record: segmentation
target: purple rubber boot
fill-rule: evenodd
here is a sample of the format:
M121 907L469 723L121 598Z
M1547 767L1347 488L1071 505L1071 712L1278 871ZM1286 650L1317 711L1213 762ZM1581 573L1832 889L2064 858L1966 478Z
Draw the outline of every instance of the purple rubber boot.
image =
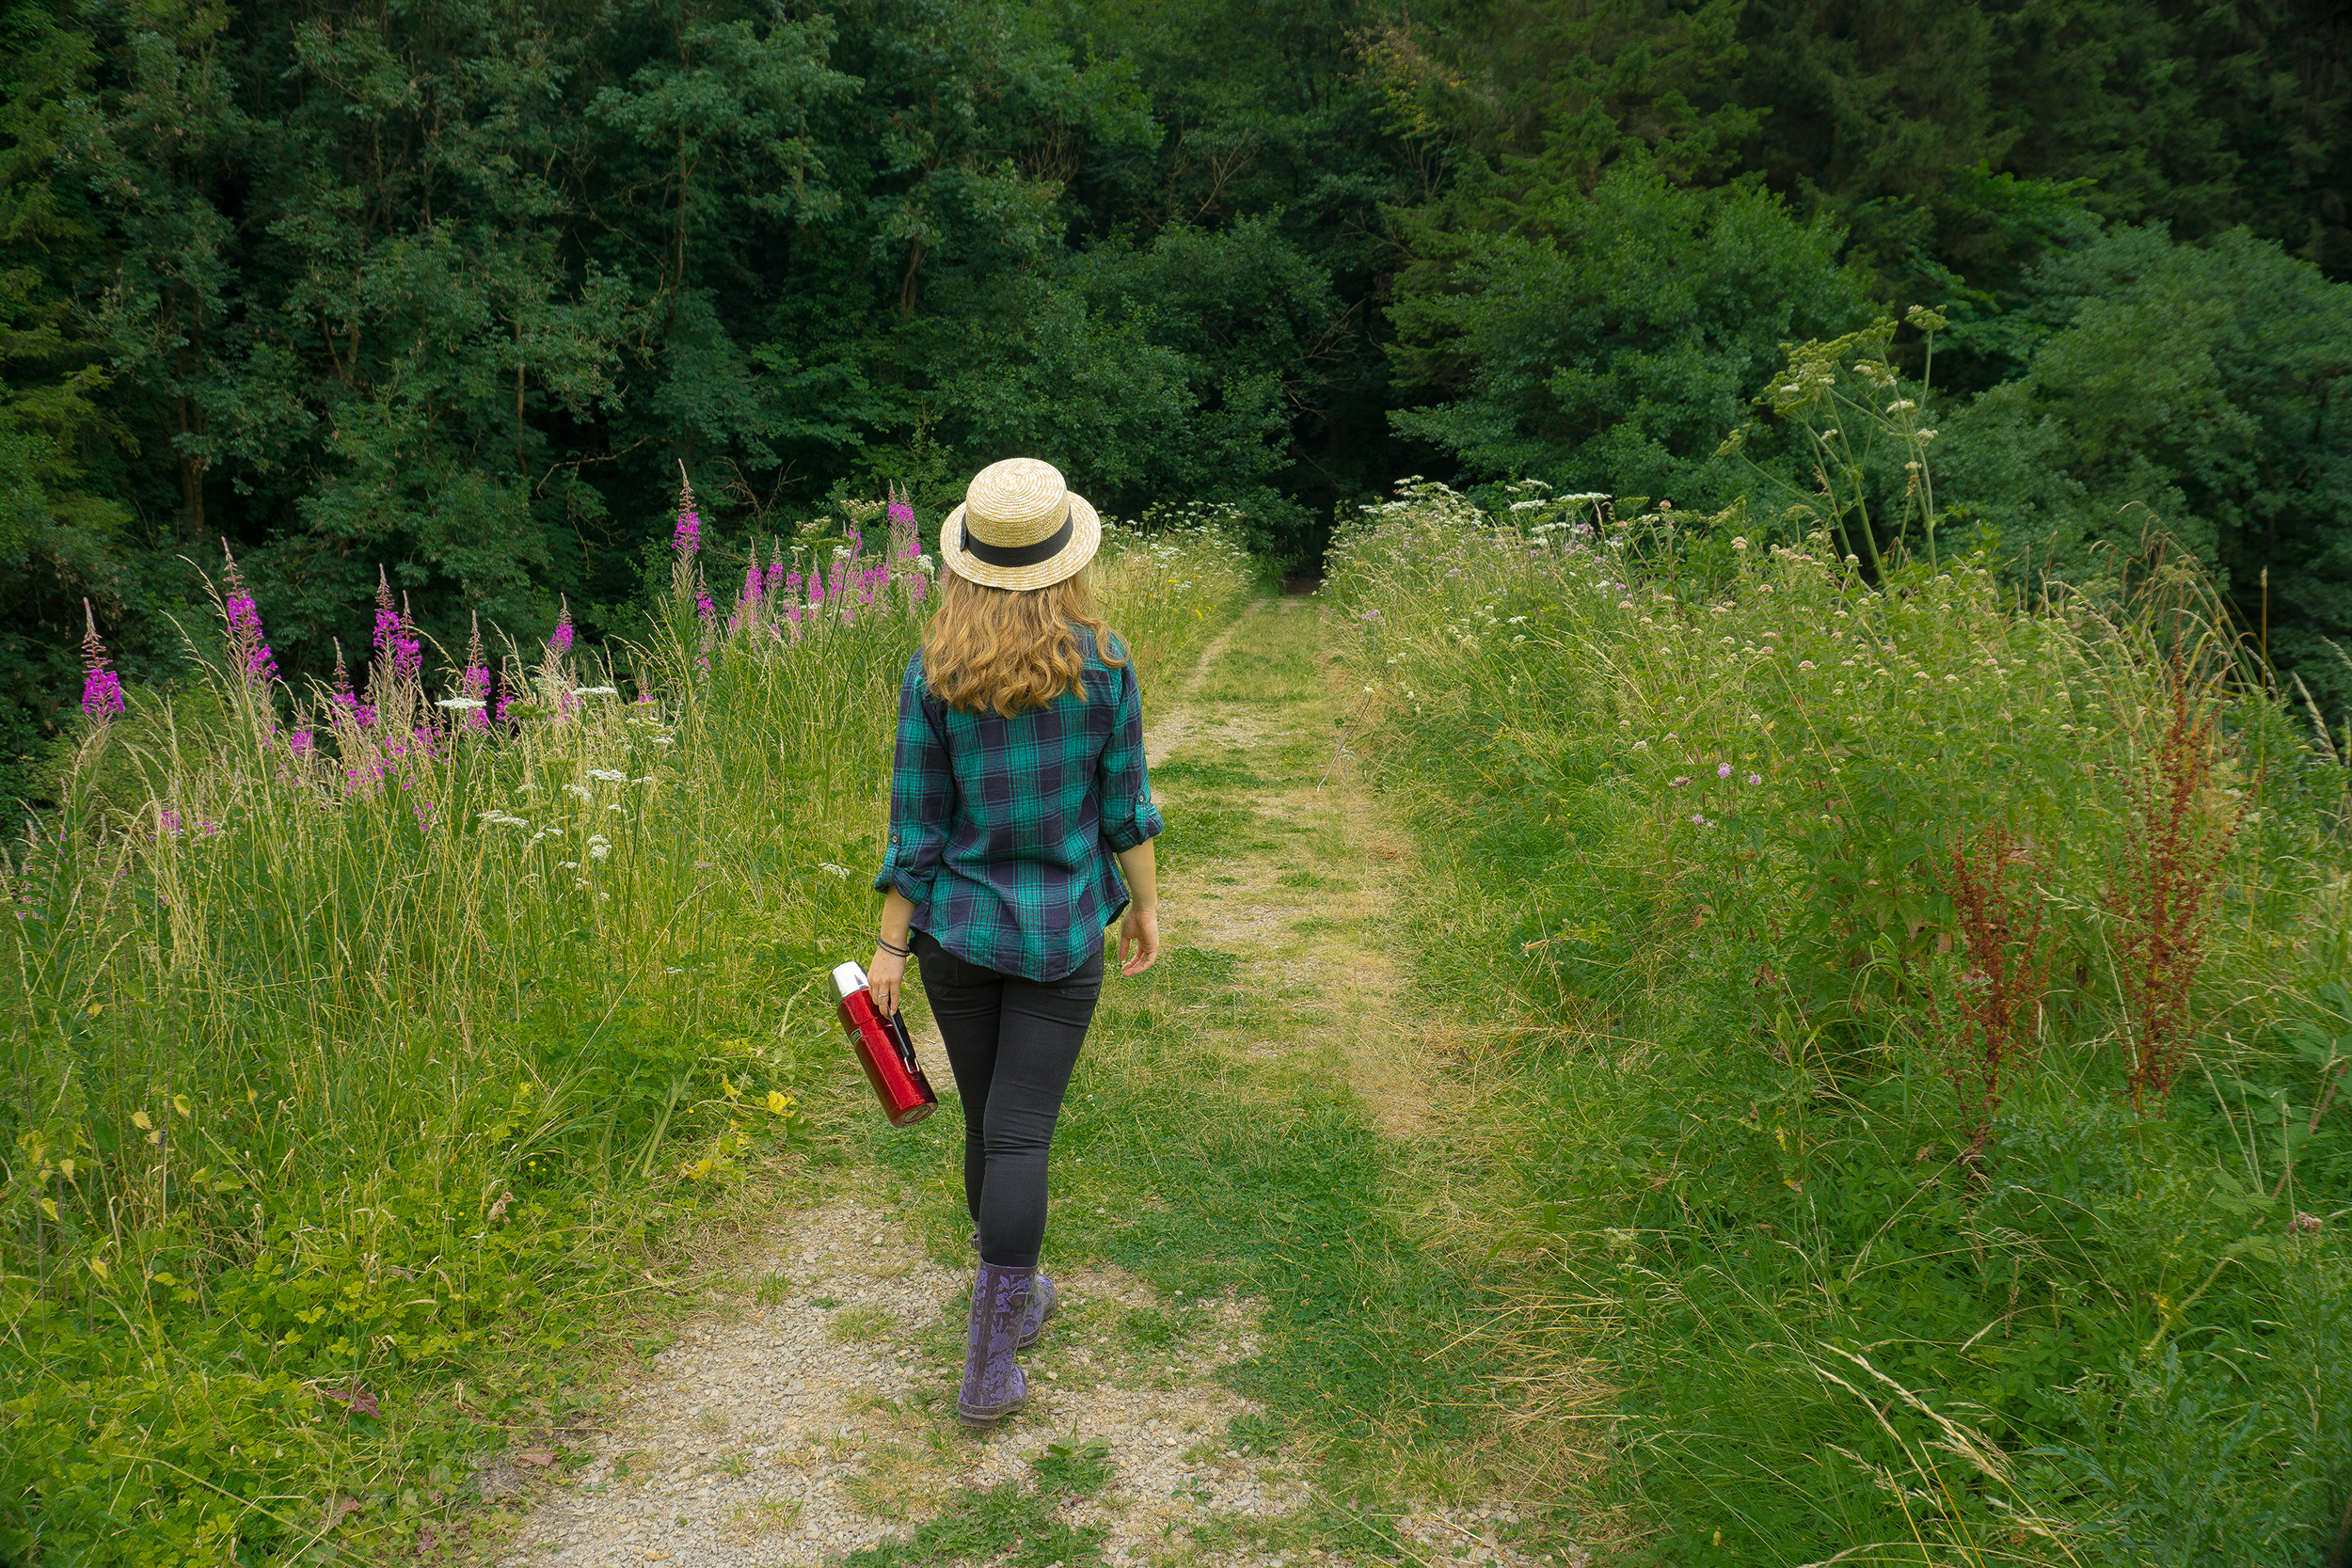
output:
M1016 1339L1016 1349L1026 1351L1037 1342L1044 1323L1054 1316L1057 1308L1057 1293L1049 1277L1041 1271L1035 1271L1032 1288ZM975 1229L970 1236L971 1244L977 1256L978 1244L977 1233Z
M1033 1270L1017 1270L980 1263L976 1280L967 1334L966 1365L957 1407L960 1418L968 1426L986 1427L1021 1409L1025 1401L1026 1378L1015 1360L1016 1339L1032 1294Z

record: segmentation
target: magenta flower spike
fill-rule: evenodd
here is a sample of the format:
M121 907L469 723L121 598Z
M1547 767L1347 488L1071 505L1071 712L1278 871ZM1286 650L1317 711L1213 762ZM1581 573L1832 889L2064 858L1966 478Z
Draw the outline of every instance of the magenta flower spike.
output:
M244 677L255 685L264 685L278 676L278 668L266 641L254 599L246 590L242 577L224 540L225 573L230 593L222 602L232 650Z
M787 571L779 547L779 553L766 569L765 576L764 591L767 597L773 598L786 584ZM792 586L797 587L798 578L796 573L792 578Z
M490 694L490 674L484 660L478 613L473 614L466 666L460 681L460 697L482 705L464 710L461 721L464 727L477 733L486 732L489 727L490 718L487 705Z
M681 483L677 503L677 518L673 538L674 553L682 559L691 560L699 550L699 517L693 495L682 459L679 464Z
M86 598L86 635L82 649L86 672L85 688L81 703L81 710L95 725L102 726L113 716L126 711L119 676L111 669L109 657L96 631L93 610Z
M401 610L395 626L392 648L392 664L395 674L408 680L419 679L421 672L421 642L417 634L409 610L407 596L404 594L401 600Z
M574 630L569 619L567 598L560 597L559 621L548 640L547 648L551 656L561 657L570 651L574 639Z
M394 606L391 591L383 567L379 564L379 584L376 594L373 647L377 662L389 666L393 660L394 645L400 627L400 616Z
M895 526L912 526L914 516L908 494L900 485L892 484L887 511L888 521Z

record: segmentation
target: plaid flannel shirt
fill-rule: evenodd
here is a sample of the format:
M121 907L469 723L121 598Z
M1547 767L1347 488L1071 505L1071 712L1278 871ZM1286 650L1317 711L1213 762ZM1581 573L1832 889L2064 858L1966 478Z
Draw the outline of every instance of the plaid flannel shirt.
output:
M969 963L1043 983L1067 977L1101 948L1104 927L1120 917L1130 901L1114 856L1161 832L1164 824L1151 796L1143 746L1140 692L1132 661L1106 667L1086 629L1079 627L1086 701L1065 691L1049 706L1013 716L955 711L926 688L918 650L902 681L887 845L875 890L897 889L915 906L912 925Z

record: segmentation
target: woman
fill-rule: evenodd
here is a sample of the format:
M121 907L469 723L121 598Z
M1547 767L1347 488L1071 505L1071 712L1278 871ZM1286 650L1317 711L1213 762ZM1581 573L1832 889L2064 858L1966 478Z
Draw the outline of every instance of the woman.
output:
M1036 1270L1047 1216L1047 1154L1064 1095L1103 984L1104 926L1120 918L1121 974L1140 974L1159 953L1152 837L1163 826L1150 797L1137 682L1126 653L1096 615L1084 573L1100 542L1100 518L1049 464L1014 458L981 470L942 527L943 592L923 647L910 661L901 689L888 846L874 887L886 895L868 985L879 1008L896 1014L908 958L914 957L959 1087L965 1119L964 1188L979 1254L958 1413L968 1425L991 1426L1024 1404L1027 1386L1014 1353L1033 1342L1057 1302L1051 1283Z

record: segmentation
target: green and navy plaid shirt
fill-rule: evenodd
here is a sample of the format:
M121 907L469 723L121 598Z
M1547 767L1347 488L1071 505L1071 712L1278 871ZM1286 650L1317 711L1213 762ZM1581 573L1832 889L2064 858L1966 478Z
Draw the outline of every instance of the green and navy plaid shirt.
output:
M1043 983L1065 978L1102 948L1104 927L1122 914L1130 900L1113 856L1161 832L1164 823L1151 798L1143 744L1140 693L1132 661L1104 666L1087 629L1079 627L1086 701L1065 691L1047 707L1012 716L955 711L925 687L919 650L909 664L901 688L888 845L875 889L896 888L914 905L914 927L927 931L947 951L985 968Z

